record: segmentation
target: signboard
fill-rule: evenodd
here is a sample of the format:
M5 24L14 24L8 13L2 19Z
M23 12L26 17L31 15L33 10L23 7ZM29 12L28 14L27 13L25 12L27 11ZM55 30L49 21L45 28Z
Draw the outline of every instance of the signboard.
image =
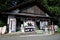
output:
M12 19L14 20L11 20L11 32L16 32L16 20Z
M25 32L27 32L27 31L29 32L32 31L30 32L34 31L35 27L35 22L31 20L29 20L25 22L24 23Z
M40 29L42 29L49 24L48 23L47 21L46 21L40 21Z
M13 17L15 16L9 16L8 19L9 29L9 33L14 32L16 32L16 18Z
M25 22L24 23L24 27L27 28L35 28L35 23L32 21L27 21Z

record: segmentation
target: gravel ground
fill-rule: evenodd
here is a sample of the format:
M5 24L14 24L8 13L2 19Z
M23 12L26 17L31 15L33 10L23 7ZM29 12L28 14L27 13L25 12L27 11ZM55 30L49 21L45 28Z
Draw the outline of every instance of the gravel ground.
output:
M45 36L26 36L25 34L24 37L22 36L22 37L19 35L18 36L6 36L5 38L4 36L0 36L0 40L60 40L60 34L55 34L55 35L48 35L48 36L45 35ZM26 37L25 36L26 36Z

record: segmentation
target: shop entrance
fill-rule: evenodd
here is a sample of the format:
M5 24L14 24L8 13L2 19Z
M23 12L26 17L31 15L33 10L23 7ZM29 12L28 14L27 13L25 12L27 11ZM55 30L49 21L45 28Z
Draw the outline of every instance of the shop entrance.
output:
M17 33L19 31L21 31L21 24L23 24L23 20L22 20L18 18L17 19L17 23L16 21L17 24L16 29Z
M36 22L37 28L39 31L40 29L40 22Z

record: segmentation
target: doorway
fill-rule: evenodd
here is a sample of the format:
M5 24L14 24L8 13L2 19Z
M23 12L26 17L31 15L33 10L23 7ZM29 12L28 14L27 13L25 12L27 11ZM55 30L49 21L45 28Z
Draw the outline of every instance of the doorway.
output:
M19 31L21 31L21 24L23 24L23 20L22 20L19 18L17 18L17 22L15 23L17 23L16 28L17 33Z
M36 22L37 28L39 31L40 29L40 22Z

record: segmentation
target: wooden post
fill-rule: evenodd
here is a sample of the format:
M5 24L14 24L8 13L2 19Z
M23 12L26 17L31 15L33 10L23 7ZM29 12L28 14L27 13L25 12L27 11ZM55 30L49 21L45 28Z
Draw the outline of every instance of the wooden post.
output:
M54 30L53 21L52 24L52 34L54 34Z

